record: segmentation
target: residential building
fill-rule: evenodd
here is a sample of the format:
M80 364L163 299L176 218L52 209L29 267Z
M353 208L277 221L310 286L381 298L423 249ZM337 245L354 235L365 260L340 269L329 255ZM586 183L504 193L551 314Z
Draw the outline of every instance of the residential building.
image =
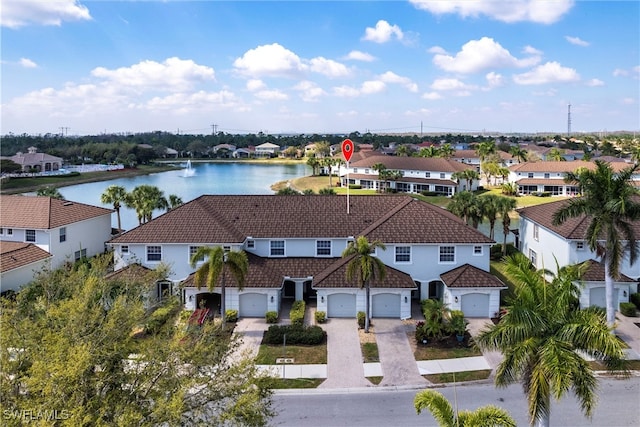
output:
M476 150L470 149L464 149L460 150L456 150L453 155L452 160L454 160L466 164L475 166L476 169L479 173L481 170L481 161L479 156ZM519 163L519 160L515 157L514 157L509 153L499 150L498 149L497 153L501 160L501 164L508 167Z
M105 242L111 238L111 215L113 210L75 202L46 197L14 195L1 195L0 200L0 239L7 242L31 243L52 255L50 262L53 269L58 268L66 262L72 262L83 257L90 257L105 251Z
M280 146L268 142L259 145L255 147L255 151L254 152L257 157L272 157L277 156L280 152Z
M442 158L409 157L380 155L369 155L350 162L348 170L345 164L340 167L340 178L343 186L350 184L360 185L363 189L382 190L390 188L398 192L413 193L430 192L450 196L460 191L477 189L478 181L473 180L469 189L466 180L456 181L454 174L474 167ZM402 172L402 177L391 180L381 180L378 171L372 167L377 164L382 164L389 170L396 170Z
M345 271L347 260L341 257L343 250L360 235L372 241L378 240L386 244L386 250L379 250L374 254L386 264L387 276L385 282L371 282L371 313L375 317L411 318L411 301L429 298L440 298L452 309L462 309L469 316L489 317L498 312L502 282L488 274L490 249L494 242L444 209L414 199L407 195L336 196L326 195L291 196L221 196L205 195L187 203L113 239L108 244L113 248L116 271L136 262L149 269L164 263L170 267L169 284L158 285L157 294L179 291L187 309L205 307L216 309L220 304L220 283L215 284L214 292L194 287L192 276L195 270L190 264L191 256L202 246L220 246L229 250L243 250L248 254L249 268L244 289L240 290L232 277L226 276L226 308L238 310L241 317L263 317L267 311L279 311L283 300L316 300L318 311L325 311L329 317L355 317L358 311L366 311L365 291L354 282L347 282Z
M553 214L568 201L560 200L554 202L518 209L520 217L518 235L518 245L521 252L528 256L535 268L556 271L556 266L563 266L580 263L586 261L591 262L589 274L584 278L585 284L580 299L582 307L591 305L604 306L604 268L597 262L599 258L597 254L591 251L588 243L585 239L585 235L590 219L585 216L567 219L562 225L553 225ZM637 280L640 276L640 262L631 263L627 256L622 263L620 271L623 275L615 282L616 296L616 309L619 302L629 302L628 295L637 291ZM636 222L633 226L635 234L640 236L640 223Z
M17 291L24 285L32 281L37 272L42 271L48 267L48 262L51 257L51 254L31 243L0 241L0 293L3 294L8 291Z

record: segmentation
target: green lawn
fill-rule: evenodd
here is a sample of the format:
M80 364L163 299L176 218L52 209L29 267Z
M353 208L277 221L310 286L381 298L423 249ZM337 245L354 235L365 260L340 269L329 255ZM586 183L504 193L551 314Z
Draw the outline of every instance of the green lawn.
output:
M379 357L378 348L376 343L369 342L361 344L362 353L364 361L364 363L379 362Z
M275 365L278 358L294 358L294 364L327 364L327 346L325 342L324 344L311 346L295 345L287 345L286 348L281 345L273 345L261 344L258 355L256 359L256 364L263 365Z
M474 345L459 344L459 345L452 347L441 346L434 342L429 341L426 345L421 343L417 345L414 355L416 360L434 360L458 358L481 356L482 352ZM409 336L409 339L416 339L412 336Z
M456 382L461 382L479 380L483 380L489 378L492 370L480 370L478 371L466 371L454 373L445 373L425 375L424 376L427 380L431 382L436 384Z
M292 379L273 378L269 379L270 389L294 389L317 388L326 379L322 378L302 378Z

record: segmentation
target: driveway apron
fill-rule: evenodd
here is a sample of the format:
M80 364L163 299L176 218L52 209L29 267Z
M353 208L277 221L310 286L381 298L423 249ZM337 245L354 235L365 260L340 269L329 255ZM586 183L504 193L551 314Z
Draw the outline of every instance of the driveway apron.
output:
M397 319L389 319L377 318L374 322L375 333L383 375L380 386L421 385L427 385L427 381L420 375L417 364L409 343L407 334L408 330L407 326Z
M268 327L268 326L264 318L242 318L238 320L233 333L239 335L241 339L241 343L234 351L233 356L238 358L245 357L253 358L257 356L264 332Z
M363 361L357 329L357 322L352 318L341 319L337 318L328 319L327 323L322 326L327 333L327 378L318 388L346 388L367 387L372 385L364 376L364 370Z

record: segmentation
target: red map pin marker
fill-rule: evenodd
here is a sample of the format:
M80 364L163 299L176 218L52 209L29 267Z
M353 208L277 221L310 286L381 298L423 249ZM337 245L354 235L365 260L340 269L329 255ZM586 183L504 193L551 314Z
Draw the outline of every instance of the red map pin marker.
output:
M343 156L347 162L349 162L354 150L354 146L353 142L349 139L345 139L342 143L342 152Z

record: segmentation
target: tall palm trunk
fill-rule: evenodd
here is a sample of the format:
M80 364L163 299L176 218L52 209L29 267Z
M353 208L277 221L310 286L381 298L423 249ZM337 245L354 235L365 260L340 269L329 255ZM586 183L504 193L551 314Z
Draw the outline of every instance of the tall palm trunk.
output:
M226 289L225 285L226 273L224 266L223 267L221 282L221 310L222 328L223 332L225 330L226 322L226 306L225 302L226 296Z
M370 308L370 288L368 280L365 284L366 301L365 310L365 333L369 333L370 319L370 312L369 314Z
M614 287L613 278L610 272L609 265L606 252L603 257L602 256L603 260L605 272L605 290L606 312L607 323L609 327L613 327L615 320L615 311L613 294L614 292Z
M537 414L534 421L536 427L550 427L550 419L551 405L550 396L548 393L544 398L546 409L547 409L546 414L542 411Z
M118 230L117 235L121 234L122 230L121 221L120 209L120 205L118 204L115 208L117 216Z

